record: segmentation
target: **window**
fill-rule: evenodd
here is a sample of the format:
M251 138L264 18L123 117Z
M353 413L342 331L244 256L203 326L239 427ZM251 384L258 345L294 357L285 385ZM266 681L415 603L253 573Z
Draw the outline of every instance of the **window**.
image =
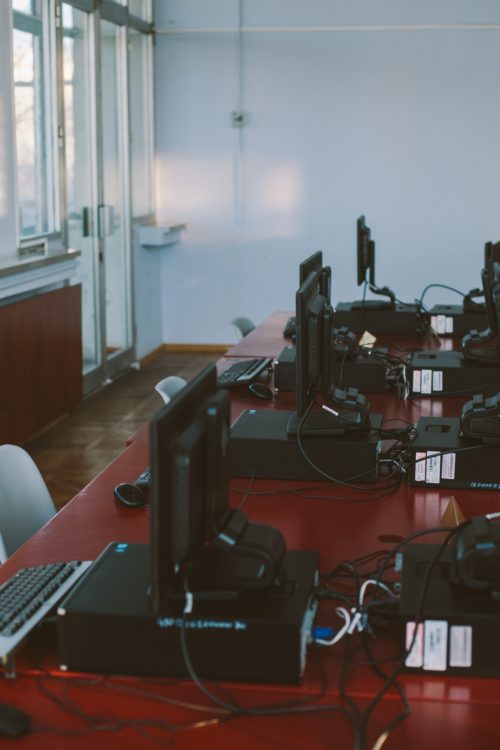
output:
M41 0L13 0L13 13L13 68L18 190L19 232L21 238L48 233L55 229L55 189L52 140L52 121L49 88L46 84L50 69L46 40L47 36L46 22L43 17Z
M138 17L146 21L152 21L151 0L128 0L128 7L129 13Z

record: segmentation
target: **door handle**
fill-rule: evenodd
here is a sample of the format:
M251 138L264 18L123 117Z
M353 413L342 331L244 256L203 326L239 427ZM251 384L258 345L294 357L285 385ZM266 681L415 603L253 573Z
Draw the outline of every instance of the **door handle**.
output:
M82 207L82 237L86 238L90 236L90 211L89 207Z

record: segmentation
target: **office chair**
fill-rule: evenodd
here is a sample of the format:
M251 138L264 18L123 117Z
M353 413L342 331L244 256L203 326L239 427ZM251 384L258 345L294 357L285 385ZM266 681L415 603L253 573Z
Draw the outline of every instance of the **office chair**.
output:
M31 456L19 446L5 444L0 447L0 562L4 562L7 558L54 515L56 510L44 480Z
M244 317L237 317L231 321L231 324L235 326L235 327L241 335L241 337L244 337L250 333L255 327L254 323L248 318Z
M164 378L155 385L155 389L162 397L165 403L168 403L174 395L186 385L186 379L173 375Z

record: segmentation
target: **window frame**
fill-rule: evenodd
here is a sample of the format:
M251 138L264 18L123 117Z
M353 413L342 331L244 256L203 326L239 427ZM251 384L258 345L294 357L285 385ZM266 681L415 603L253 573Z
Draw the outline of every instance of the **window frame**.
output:
M17 246L21 250L26 246L37 244L37 240L45 241L45 246L50 245L55 241L59 242L61 237L61 165L60 150L63 145L59 130L59 104L56 59L56 8L59 0L51 0L41 3L41 13L26 14L16 10L12 10L12 35L17 31L33 35L41 46L41 87L33 85L35 98L39 100L39 107L41 124L35 123L35 129L41 127L41 132L36 133L35 148L42 152L35 155L35 169L40 170L40 160L44 159L43 167L46 174L40 179L40 192L43 192L45 204L41 222L46 223L46 229L38 228L31 234L24 234L21 222L19 185L16 190L16 228ZM19 180L19 168L16 133L14 133L15 147L16 179ZM15 89L16 85L13 74L13 85L14 125L16 125Z
M146 156L148 167L148 213L135 213L133 202L133 189L131 183L131 216L133 223L153 223L155 216L155 190L154 167L154 112L153 89L153 41L152 34L144 31L133 24L129 23L127 31L127 48L129 49L130 42L129 29L137 31L145 41L143 78L144 86L144 115L143 119L146 150ZM131 77L130 72L130 57L128 53L127 57L128 75L128 89L129 108L132 98L130 88ZM133 166L133 148L132 133L130 128L131 141L130 146L130 154L131 178ZM129 110L129 126L133 122ZM147 85L147 80L151 81L151 86Z

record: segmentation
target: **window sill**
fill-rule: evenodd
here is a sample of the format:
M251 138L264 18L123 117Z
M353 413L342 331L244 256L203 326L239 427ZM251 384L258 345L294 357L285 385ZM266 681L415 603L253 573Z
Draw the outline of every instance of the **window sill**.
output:
M65 250L41 256L29 256L22 258L16 255L9 258L5 258L0 261L0 300L11 302L16 301L12 298L23 298L32 294L59 287L65 284L78 282L80 250Z

